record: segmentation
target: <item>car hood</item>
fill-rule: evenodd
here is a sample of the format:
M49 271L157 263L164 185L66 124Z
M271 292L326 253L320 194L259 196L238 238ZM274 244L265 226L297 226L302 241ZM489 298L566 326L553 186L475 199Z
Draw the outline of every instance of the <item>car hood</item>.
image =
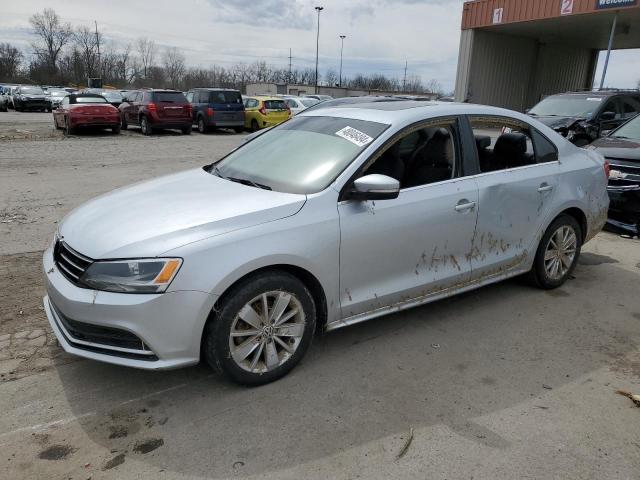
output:
M569 128L570 126L578 121L583 119L575 117L544 116L530 115L537 120L553 129L558 129Z
M94 259L148 257L153 257L191 242L291 216L301 210L307 196L269 191L232 182L210 174L202 169L194 169L121 188L91 200L70 213L60 225L59 234L68 245L80 253Z
M610 158L621 159L640 162L640 141L629 139L624 139L612 137L603 137L591 143L591 147L606 158Z

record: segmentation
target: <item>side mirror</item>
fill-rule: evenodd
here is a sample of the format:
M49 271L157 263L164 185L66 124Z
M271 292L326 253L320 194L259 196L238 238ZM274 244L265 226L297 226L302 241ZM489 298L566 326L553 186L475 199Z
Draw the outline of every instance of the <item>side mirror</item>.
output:
M605 111L607 112L603 112L600 116L600 120L603 121L610 121L615 119L616 115L616 113L611 111Z
M377 174L370 174L359 178L354 181L352 189L348 192L348 198L359 200L385 200L394 199L399 196L400 186L400 182L393 178L385 175Z

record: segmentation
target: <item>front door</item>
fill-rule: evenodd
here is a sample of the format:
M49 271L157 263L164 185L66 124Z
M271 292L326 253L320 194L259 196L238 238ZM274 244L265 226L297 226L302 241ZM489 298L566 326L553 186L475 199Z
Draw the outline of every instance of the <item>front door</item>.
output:
M398 199L378 201L341 201L338 206L341 232L340 261L340 294L343 318L353 317L359 314L422 298L464 283L470 277L470 263L468 255L476 224L477 187L473 178L460 177L461 153L456 119L434 122L419 129L412 127L399 136L395 142L389 142L384 151L374 154L375 162L364 170L363 175L375 173L388 175L400 180L401 190ZM413 148L405 147L409 141Z

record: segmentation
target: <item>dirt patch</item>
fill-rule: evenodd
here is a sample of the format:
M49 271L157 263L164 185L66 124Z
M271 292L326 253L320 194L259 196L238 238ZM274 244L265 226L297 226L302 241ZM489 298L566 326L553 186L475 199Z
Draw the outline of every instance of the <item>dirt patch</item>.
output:
M109 470L118 466L124 463L126 457L124 453L123 453L114 457L105 463L102 469L104 471Z
M111 426L111 432L108 439L124 438L128 436L129 432L128 428L125 426L121 425Z
M150 439L136 443L133 449L134 452L142 454L146 454L151 452L164 445L164 441L161 437L156 439Z
M62 460L77 450L68 445L64 445L58 444L59 445L54 445L40 452L38 456L40 459L47 460Z

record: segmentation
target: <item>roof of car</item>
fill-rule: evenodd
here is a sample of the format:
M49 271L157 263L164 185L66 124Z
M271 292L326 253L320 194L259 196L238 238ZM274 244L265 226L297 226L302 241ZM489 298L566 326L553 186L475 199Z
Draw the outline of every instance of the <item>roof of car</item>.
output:
M271 95L257 95L253 96L246 96L243 98L250 98L260 100L277 100L284 101L283 97L279 97Z
M562 93L555 94L549 96L568 95L578 96L601 97L610 97L610 96L627 94L636 95L640 95L640 91L636 90L597 90L595 91L570 91Z
M240 91L236 89L223 88L211 87L195 87L188 90L191 91L199 90L218 91L238 92Z

